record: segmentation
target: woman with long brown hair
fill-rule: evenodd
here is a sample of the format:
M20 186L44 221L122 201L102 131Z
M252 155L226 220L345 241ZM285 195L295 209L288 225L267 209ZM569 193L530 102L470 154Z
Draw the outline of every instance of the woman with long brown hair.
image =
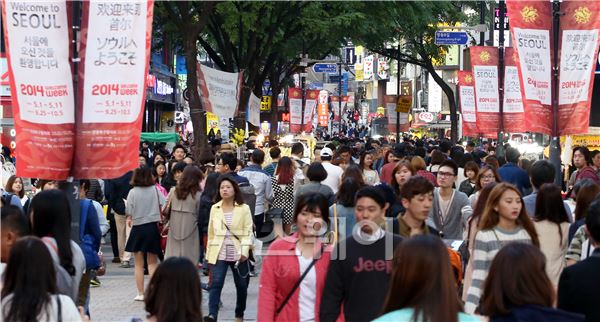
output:
M456 282L447 249L441 239L432 235L418 235L405 240L396 248L393 261L393 268L387 296L384 306L384 315L375 320L379 322L392 321L437 322L437 321L452 322L482 321L478 318L462 313L462 306L457 295Z
M482 294L480 305L481 313L490 317L490 322L529 321L554 321L569 322L584 321L583 315L552 309L555 301L555 292L551 282L545 273L546 258L537 247L522 243L510 243L501 249L492 261Z
M289 235L291 232L291 228L293 221L294 202L295 188L294 184L295 170L293 161L288 157L282 157L278 162L275 174L272 178L273 195L274 197L271 208L281 209L283 216L282 220L284 232Z
M167 208L165 212L166 218L169 222L169 230L165 252L165 257L182 256L187 258L194 263L198 262L200 251L200 243L198 229L198 215L201 196L200 185L202 178L202 171L196 166L187 166L175 188L172 188L167 198Z
M540 247L542 252L546 258L546 271L555 288L558 286L559 278L565 266L565 257L568 246L568 232L570 224L569 219L562 200L561 191L559 187L553 184L548 183L542 185L537 193L535 214L534 219L534 225L540 239Z
M368 183L366 183L362 174L362 171L359 166L355 164L350 164L346 169L345 168L342 176L341 181L343 181L348 178L352 178L362 186L366 185Z
M479 224L479 229L474 242L473 263L474 267L472 284L469 288L465 308L466 313L474 313L479 303L483 283L487 275L490 264L494 257L503 246L511 242L520 242L532 244L539 247L539 240L534 226L525 209L519 190L513 185L505 183L499 183L491 192Z
M467 292L471 284L473 276L473 257L475 237L479 229L478 228L479 222L484 211L488 199L491 192L496 185L496 183L491 183L486 186L480 191L480 195L474 208L472 216L467 220L467 235L465 240L469 254L469 258L465 269L465 273L462 296L462 300L466 303L467 296Z
M22 177L17 176L13 175L9 177L5 187L5 191L13 194L19 198L24 213L27 214L29 206L30 200L25 193L25 188L24 183Z

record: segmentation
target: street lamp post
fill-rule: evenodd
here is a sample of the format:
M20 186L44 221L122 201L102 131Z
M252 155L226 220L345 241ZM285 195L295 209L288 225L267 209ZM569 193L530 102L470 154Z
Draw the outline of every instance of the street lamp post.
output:
M338 129L338 136L341 135L342 123L341 105L342 101L342 65L343 67L342 58L340 54L340 59L338 71L339 80L338 87L338 114L339 118Z
M560 187L562 184L562 177L560 153L560 147L558 135L558 105L559 65L558 59L559 37L560 18L561 14L560 9L560 2L557 0L553 0L553 58L552 69L553 73L552 86L553 92L552 99L553 117L552 136L549 149L549 158L551 163L555 169L555 184Z
M503 158L505 154L503 142L504 142L503 104L504 92L504 80L505 76L504 59L504 51L505 53L504 44L505 39L504 36L504 27L505 15L506 9L504 0L500 0L499 3L499 68L498 72L499 74L499 128L497 140L497 148L496 152L499 158Z

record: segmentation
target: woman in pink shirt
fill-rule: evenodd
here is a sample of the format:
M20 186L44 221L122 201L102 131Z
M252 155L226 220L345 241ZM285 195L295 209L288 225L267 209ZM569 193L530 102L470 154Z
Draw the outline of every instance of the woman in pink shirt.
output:
M258 304L258 321L319 321L319 310L322 292L331 256L332 247L328 247L320 241L326 234L330 223L327 199L323 195L316 193L308 193L300 197L294 211L294 221L298 229L293 235L277 240L270 246L264 258L260 280Z

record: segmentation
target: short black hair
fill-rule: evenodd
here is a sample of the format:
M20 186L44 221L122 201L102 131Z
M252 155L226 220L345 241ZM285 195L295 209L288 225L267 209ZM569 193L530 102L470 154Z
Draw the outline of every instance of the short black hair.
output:
M171 173L179 172L183 172L186 166L187 168L188 164L182 161L180 161L176 163L175 162L175 166L174 164L171 170Z
M180 144L178 144L174 146L172 150L172 154L173 153L178 149L183 149L184 153L188 153L187 152L186 148L182 145Z
M30 234L30 230L29 221L27 217L17 206L11 205L4 205L1 210L1 220L0 224L3 230L11 231L15 233L20 237Z
M439 147L441 151L442 152L448 154L452 146L450 142L446 140L445 140L441 142L440 141Z
M269 143L269 147L277 147L279 146L279 142L277 140L273 139L271 139L270 141L269 139L268 145Z
M304 147L302 143L298 142L296 143L294 143L291 148L291 153L292 155L296 155L304 153Z
M265 156L265 152L260 149L254 149L251 156L251 159L254 164L260 165L264 162Z
M400 189L400 194L402 199L406 199L410 201L413 198L418 195L433 192L435 186L429 180L421 176L411 176L408 180Z
M272 159L276 159L280 157L281 153L281 151L279 147L276 146L271 148L270 147L269 154L271 158Z
M452 160L444 160L440 165L440 169L445 166L447 167L451 167L453 170L454 176L457 176L458 174L458 167L456 163Z
M534 162L529 171L531 182L535 189L539 189L543 184L548 183L553 183L554 181L556 171L553 165L549 161L545 160L539 160Z
M231 171L234 171L236 169L237 165L237 159L232 153L226 152L221 154L220 158L223 164L223 166L226 166L227 165Z
M586 161L586 163L588 166L591 162L591 158L589 148L580 146L573 149L573 154L578 151L583 155Z
M379 189L374 186L368 186L360 189L356 194L355 198L355 202L362 198L368 198L372 199L382 208L384 208L386 204L386 200L382 193L380 189Z
M307 178L311 181L321 182L326 179L328 175L327 172L323 166L320 162L314 162L309 165L309 166L306 173Z
M508 149L507 147L505 154L507 162L516 163L518 162L520 155L520 153L516 148L510 147Z
M471 147L475 147L475 143L472 141L467 141L467 142L466 146Z
M215 147L217 146L221 146L222 144L221 139L213 139L211 142L211 146Z
M84 190L83 186L84 188L85 186L85 190L89 190L91 183L89 179L81 179L80 178L79 183L80 190Z
M339 147L337 153L339 154L337 155L344 153L348 152L348 153L352 154L352 150L349 146L345 145L343 145Z
M585 223L588 231L591 236L596 243L600 242L600 197L596 197L589 207L585 219Z

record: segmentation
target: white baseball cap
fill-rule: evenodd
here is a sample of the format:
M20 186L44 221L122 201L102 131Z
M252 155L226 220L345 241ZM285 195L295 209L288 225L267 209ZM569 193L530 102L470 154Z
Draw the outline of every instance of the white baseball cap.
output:
M324 147L320 152L320 156L323 157L331 157L333 156L333 152L330 148L326 147Z

